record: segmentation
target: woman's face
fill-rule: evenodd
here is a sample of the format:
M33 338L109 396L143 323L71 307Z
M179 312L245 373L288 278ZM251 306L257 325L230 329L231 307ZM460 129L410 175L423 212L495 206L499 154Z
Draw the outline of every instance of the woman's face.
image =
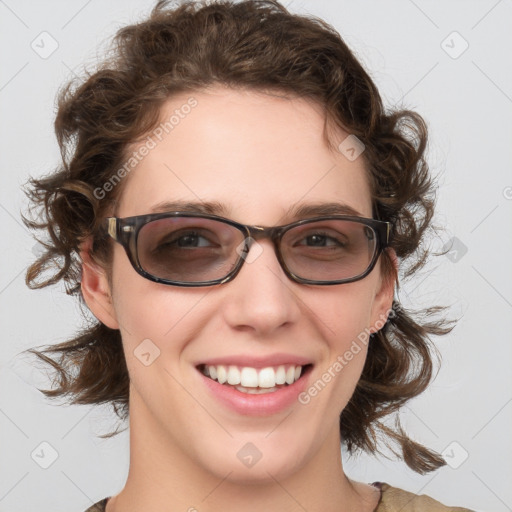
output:
M87 289L83 292L94 314L106 324L121 331L130 378L131 436L158 459L172 453L174 459L220 478L243 481L268 478L269 473L279 480L302 468L312 468L339 450L339 416L351 396L362 371L367 351L364 333L384 320L392 301L393 285L382 279L379 264L365 279L349 284L326 286L303 285L291 281L280 267L271 240L262 238L252 249L234 281L209 287L189 288L164 285L143 278L133 269L122 247L114 243L111 301L98 291L108 285L100 273L97 292ZM122 218L175 208L164 203L215 203L223 206L218 214L244 224L274 226L297 220L292 211L303 205L340 204L340 214L352 210L362 217L372 217L370 193L362 156L353 160L329 150L322 137L324 119L318 106L307 101L232 90L218 86L205 92L175 96L162 109L163 123L176 114L170 130L150 134L156 145L147 152L127 177L114 215ZM280 385L277 391L260 394L244 393L210 378L200 371L203 365L248 368L247 375L258 375L262 368L273 367L279 375L279 367L309 366L292 386ZM92 281L92 266L84 266L84 287ZM198 103L192 108L182 108L192 96ZM336 144L349 134L339 132Z

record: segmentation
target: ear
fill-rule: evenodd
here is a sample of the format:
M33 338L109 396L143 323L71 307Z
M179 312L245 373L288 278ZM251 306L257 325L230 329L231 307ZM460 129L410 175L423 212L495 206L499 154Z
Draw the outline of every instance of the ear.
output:
M371 315L371 323L369 329L371 333L377 332L383 327L387 320L392 307L394 296L395 285L398 273L398 259L395 251L391 248L386 248L385 250L391 261L392 267L383 275L381 274L380 283L373 303Z
M119 329L119 325L117 321L112 301L112 297L110 287L105 270L92 260L90 253L92 246L92 237L90 237L80 246L80 255L82 262L81 292L88 307L97 319L111 329Z

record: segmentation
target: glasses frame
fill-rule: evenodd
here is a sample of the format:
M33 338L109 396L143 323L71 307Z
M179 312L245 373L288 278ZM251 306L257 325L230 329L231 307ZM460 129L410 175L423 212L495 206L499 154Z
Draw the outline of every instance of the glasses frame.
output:
M139 233L142 227L150 222L166 218L179 217L191 217L215 220L232 226L240 231L244 236L245 245L243 253L247 254L254 240L265 238L270 238L273 243L277 258L285 274L293 281L301 284L318 285L332 285L349 283L363 279L372 271L383 250L388 246L390 241L391 223L374 219L347 215L331 215L304 219L284 225L269 227L253 225L246 225L217 215L188 212L172 211L121 218L117 217L110 217L105 219L107 232L110 237L123 246L129 260L136 272L150 281L173 286L192 287L210 286L226 283L234 279L241 269L245 260L244 256L240 255L238 260L232 270L224 277L209 281L193 282L173 281L155 276L144 270L140 264L137 251L137 242ZM280 246L283 235L292 228L306 224L326 220L344 220L353 221L370 227L376 235L377 239L374 254L366 270L360 274L351 278L328 281L320 281L301 278L289 270L282 256Z

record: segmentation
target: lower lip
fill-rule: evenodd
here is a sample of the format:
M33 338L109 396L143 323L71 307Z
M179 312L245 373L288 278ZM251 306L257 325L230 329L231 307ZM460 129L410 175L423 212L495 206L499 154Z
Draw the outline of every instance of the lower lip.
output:
M275 414L286 409L298 401L298 396L305 388L311 367L308 368L301 378L292 384L280 388L276 391L259 394L248 394L237 390L234 387L222 384L206 376L199 371L198 372L206 386L214 397L219 401L225 405L231 410L243 415L260 416L265 416Z

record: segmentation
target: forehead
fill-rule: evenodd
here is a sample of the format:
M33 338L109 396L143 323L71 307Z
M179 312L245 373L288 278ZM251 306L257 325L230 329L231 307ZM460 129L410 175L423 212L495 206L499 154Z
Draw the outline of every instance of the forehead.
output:
M299 205L326 203L340 203L365 216L371 217L371 200L364 160L360 157L352 161L338 151L330 151L323 136L325 117L321 106L309 100L217 86L200 92L183 93L172 97L161 107L161 123L130 149L128 157L136 162L127 172L116 214L121 217L149 213L157 205L168 202L213 202L222 204L223 214L241 222L270 225L280 221L287 221L286 214ZM331 135L336 146L350 134L338 130Z

